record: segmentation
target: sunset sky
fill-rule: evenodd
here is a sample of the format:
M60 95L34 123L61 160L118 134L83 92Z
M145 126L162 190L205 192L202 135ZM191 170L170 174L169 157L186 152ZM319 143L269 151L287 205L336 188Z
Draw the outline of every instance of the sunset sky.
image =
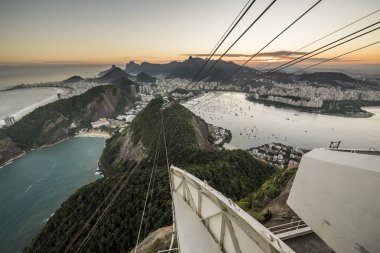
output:
M206 56L248 0L113 0L109 1L99 0L0 0L0 64L29 63L107 63L123 64L131 60L155 62L165 62L184 59L191 55ZM324 0L301 20L265 50L266 54L256 59L254 63L259 63L276 60L283 60L279 51L293 51L335 30L380 8L380 0ZM230 52L235 57L226 57L225 60L242 61L245 55L254 53L269 41L302 13L314 4L317 0L278 0L273 6ZM380 44L371 47L339 59L340 64L351 63L380 64ZM259 14L272 0L257 0L234 32L218 52L222 53L232 42ZM323 53L318 58L332 57L376 41L380 40L380 29L330 52ZM343 36L380 20L380 11L370 17L327 38L301 51L309 51Z

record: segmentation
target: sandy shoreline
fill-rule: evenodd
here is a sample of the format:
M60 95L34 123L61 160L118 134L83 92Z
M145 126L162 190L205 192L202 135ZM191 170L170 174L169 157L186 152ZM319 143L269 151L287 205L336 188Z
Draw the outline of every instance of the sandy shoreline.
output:
M16 121L20 120L21 118L30 113L39 107L40 107L55 101L58 100L57 93L61 93L62 95L66 95L69 91L68 89L62 88L52 88L54 89L56 93L47 98L30 105L20 110L9 115L14 117ZM5 125L5 121L2 119L0 119L0 126L1 126ZM33 89L38 89L36 88L35 88Z
M25 154L29 152L38 151L42 149L48 148L58 144L70 138L81 137L88 137L103 138L107 139L111 137L112 136L108 133L100 131L91 131L89 132L80 132L73 136L69 137L67 137L57 142L50 144L44 145L40 147L33 149L32 149L25 151L18 155L6 161L2 164L0 164L0 169L1 169L6 166L25 155Z
M101 131L100 131L93 130L88 132L82 131L78 132L75 136L76 137L92 137L105 138L107 139L111 137L111 135L109 133Z

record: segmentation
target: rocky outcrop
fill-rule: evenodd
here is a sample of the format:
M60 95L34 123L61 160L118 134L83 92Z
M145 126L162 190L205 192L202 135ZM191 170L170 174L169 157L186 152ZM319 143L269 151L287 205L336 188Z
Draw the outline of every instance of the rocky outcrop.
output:
M4 139L0 139L0 166L5 163L9 161L13 158L15 158L23 154L23 150L19 147L9 138L2 138Z
M119 89L115 94L115 88L109 88L111 89L106 89L102 95L94 98L82 111L78 118L85 117L89 118L90 121L95 121L99 119L100 118L108 117L110 115L115 112L116 108L121 97L121 93Z
M160 228L154 231L147 236L137 247L136 251L138 253L145 253L156 252L160 250L164 250L169 249L171 240L172 230L172 226L168 226L166 227ZM136 252L134 251L134 250L130 251L130 253Z
M269 227L284 223L284 220L289 220L289 222L292 220L297 220L299 219L295 212L288 206L286 202L290 193L291 187L292 187L295 176L295 174L287 183L285 188L281 191L280 195L273 199L274 200L269 200L266 204L264 209L266 210L270 210L272 214L272 219L271 219L265 224L268 228Z
M147 149L141 142L141 141L136 145L133 144L131 137L131 133L127 132L123 140L122 147L121 145L120 151L114 163L119 164L123 163L128 160L129 161L137 161L141 159L146 157L147 155L146 151Z
M199 146L200 147L204 149L211 149L212 147L212 143L214 142L210 142L210 133L208 127L206 123L199 120L194 117L192 117L192 125L195 132L195 136L198 144Z

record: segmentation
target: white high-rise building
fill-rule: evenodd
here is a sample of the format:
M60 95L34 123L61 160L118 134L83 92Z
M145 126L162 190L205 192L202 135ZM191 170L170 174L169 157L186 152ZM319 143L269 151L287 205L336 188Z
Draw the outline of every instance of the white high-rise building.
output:
M139 87L141 95L142 94L146 94L146 95L150 94L150 90L151 90L150 86L146 84L142 85L139 86Z
M137 97L137 93L136 86L135 85L131 85L130 87L131 89L131 93L133 97Z
M10 116L4 119L4 120L6 124L7 127L10 127L11 126L16 122L14 117L12 116Z

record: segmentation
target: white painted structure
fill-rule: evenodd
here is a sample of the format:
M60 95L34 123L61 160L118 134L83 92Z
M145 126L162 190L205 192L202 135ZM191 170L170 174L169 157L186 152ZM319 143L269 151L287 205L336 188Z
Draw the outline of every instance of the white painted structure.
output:
M285 240L301 236L307 234L311 233L313 232L310 227L308 227L306 223L302 220L299 220L291 222L282 224L267 228L282 240Z
M121 121L124 121L128 123L132 122L132 121L135 117L135 115L118 115L116 118Z
M241 209L231 200L227 198L204 182L183 170L172 166L171 169L171 178L172 190L175 212L175 220L177 228L177 234L179 245L179 249L181 253L193 253L197 252L202 253L261 253L261 252L272 253L278 252L285 253L293 253L294 251L285 244L280 239L251 216Z
M16 122L14 117L12 116L8 116L10 117L7 117L4 119L5 123L6 126L9 127L11 126Z
M102 126L106 126L110 124L108 120L105 118L101 118L97 121L93 122L91 122L91 124L93 128L97 128Z
M313 231L335 251L346 253L354 252L367 253L376 253L380 251L380 156L375 152L352 152L323 149L315 149L303 156L294 181L287 203Z

